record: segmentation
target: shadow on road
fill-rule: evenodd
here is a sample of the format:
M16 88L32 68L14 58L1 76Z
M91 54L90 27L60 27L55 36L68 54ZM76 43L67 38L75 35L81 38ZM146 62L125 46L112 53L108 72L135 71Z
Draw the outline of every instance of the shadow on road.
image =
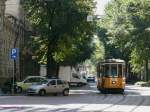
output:
M150 101L150 94L148 95L141 95L138 88L133 88L130 86L127 87L124 95L120 94L102 94L99 92L97 90L93 83L84 87L72 88L70 92L70 95L65 97L61 95L57 96L47 96L43 97L35 96L16 96L17 99L15 101L13 96L7 99L0 99L0 105L10 104L20 104L24 105L29 104L36 105L40 104L47 105L59 105L59 106L63 105L67 105L74 104L72 105L85 104L102 104L119 105L133 105L137 106L139 105L146 106L150 106L150 102L147 101Z

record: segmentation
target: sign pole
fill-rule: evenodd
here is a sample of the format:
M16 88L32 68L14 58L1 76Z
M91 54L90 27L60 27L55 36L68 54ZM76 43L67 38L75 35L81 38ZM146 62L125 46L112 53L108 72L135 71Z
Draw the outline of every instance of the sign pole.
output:
M15 82L15 78L14 80L15 76L15 65L14 67L15 63L15 60L13 60L13 74L12 81L13 85L12 86L12 94L16 93L15 92L14 84Z
M15 92L15 82L16 68L16 60L18 52L17 48L13 48L12 50L11 48L11 59L13 59L13 75L11 79L12 81L12 94L16 93Z

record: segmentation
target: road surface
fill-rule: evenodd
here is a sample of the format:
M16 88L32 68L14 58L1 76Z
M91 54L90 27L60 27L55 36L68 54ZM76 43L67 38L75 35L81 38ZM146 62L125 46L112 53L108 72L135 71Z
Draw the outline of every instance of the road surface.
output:
M126 86L125 94L124 95L118 94L102 94L97 91L95 84L90 84L86 86L78 88L74 88L70 91L70 95L65 97L61 95L55 96L46 96L42 97L38 96L0 96L0 112L150 112L150 88L142 87L135 86L131 85Z

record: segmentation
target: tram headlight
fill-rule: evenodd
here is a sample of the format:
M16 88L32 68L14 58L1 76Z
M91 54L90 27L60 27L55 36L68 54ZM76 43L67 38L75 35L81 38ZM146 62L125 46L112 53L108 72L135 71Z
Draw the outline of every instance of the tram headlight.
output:
M116 82L114 81L112 81L112 84L116 84Z

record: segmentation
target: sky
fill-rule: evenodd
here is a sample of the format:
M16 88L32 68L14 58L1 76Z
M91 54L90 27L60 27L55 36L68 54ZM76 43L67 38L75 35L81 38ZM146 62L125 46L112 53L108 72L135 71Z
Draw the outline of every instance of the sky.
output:
M104 9L105 5L111 0L96 0L97 4L97 8L96 13L98 15L103 15L104 13Z

